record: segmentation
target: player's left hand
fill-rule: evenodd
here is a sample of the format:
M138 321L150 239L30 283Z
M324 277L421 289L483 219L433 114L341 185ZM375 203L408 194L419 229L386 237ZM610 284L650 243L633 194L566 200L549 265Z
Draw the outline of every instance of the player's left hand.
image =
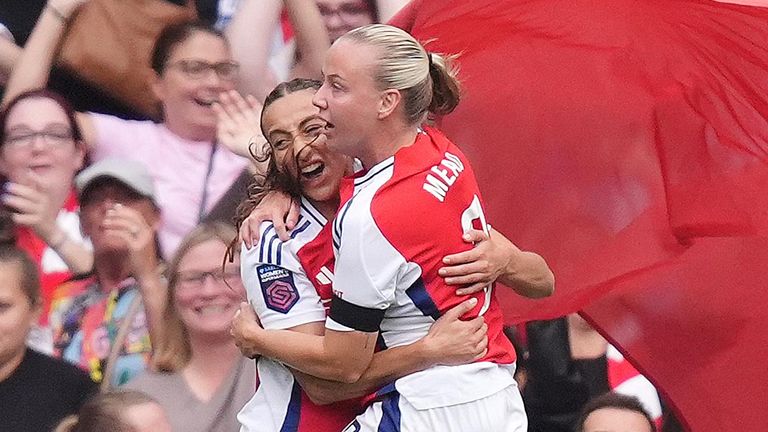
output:
M259 356L260 352L255 342L253 335L258 332L263 330L256 314L250 304L246 302L242 302L232 321L230 332L234 339L236 345L244 356L253 359Z
M521 250L499 233L491 229L491 236L482 231L473 229L463 235L463 240L468 243L474 243L475 247L467 251L443 257L443 263L447 265L439 270L438 274L443 277L448 285L464 285L456 291L456 295L466 295L478 292L496 281L506 270Z
M488 344L487 333L487 325L481 316L467 321L461 320L461 317L473 309L477 304L477 298L470 298L449 310L438 319L431 327L427 335L420 342L425 348L426 357L432 360L432 364L453 365L459 365L469 363L485 356Z

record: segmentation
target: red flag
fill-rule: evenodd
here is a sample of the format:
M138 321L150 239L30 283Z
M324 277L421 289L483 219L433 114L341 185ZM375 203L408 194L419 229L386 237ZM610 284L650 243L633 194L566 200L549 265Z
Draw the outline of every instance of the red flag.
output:
M483 188L491 222L523 248L541 253L551 265L557 278L556 295L544 301L526 301L507 293L502 299L509 322L559 316L585 307L586 315L668 396L692 431L768 431L768 369L762 360L767 349L760 336L768 321L759 306L768 302L768 123L768 9L705 1L478 0L466 2L416 0L394 20L437 52L458 53L465 96L457 111L442 120L442 128L469 156Z

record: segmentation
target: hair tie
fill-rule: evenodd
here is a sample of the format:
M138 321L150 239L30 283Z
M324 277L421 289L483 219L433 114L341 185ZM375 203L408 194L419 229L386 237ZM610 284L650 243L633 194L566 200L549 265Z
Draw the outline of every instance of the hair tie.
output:
M431 52L427 52L428 66L429 70L431 71L433 68L433 57Z

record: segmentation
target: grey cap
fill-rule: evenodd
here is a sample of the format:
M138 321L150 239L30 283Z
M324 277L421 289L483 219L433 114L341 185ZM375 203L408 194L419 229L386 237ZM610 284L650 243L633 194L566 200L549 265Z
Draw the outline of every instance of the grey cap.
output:
M122 183L139 194L155 202L155 194L153 181L146 168L143 164L132 160L109 158L97 162L88 167L76 176L75 183L79 195L82 195L83 191L97 180L105 178L112 178Z

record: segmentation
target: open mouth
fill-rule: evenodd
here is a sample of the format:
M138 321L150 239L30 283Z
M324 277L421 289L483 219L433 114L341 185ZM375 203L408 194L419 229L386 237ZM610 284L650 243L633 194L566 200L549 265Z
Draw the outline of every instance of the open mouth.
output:
M204 316L211 315L219 315L227 312L233 309L228 305L206 305L208 306L195 307L194 310L197 314Z
M325 168L325 164L321 161L317 161L312 163L308 164L301 168L300 173L303 179L310 180L314 179L322 175Z

